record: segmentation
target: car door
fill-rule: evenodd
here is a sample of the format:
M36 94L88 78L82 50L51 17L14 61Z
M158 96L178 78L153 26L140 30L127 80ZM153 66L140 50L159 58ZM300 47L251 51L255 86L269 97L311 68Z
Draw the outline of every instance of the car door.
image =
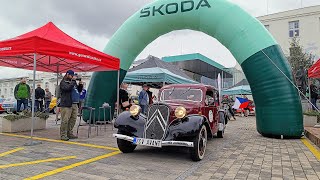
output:
M218 129L218 109L215 102L214 93L212 90L207 90L206 95L205 93L204 113L203 115L207 117L207 118L210 123L210 125L212 132L216 133Z

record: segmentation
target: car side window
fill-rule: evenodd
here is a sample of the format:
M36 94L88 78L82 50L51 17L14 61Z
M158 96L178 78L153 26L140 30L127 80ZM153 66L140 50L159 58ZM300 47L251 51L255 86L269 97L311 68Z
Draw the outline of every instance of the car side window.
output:
M215 102L214 98L214 94L213 91L207 91L206 94L205 102L206 106L210 106L216 104L213 102Z

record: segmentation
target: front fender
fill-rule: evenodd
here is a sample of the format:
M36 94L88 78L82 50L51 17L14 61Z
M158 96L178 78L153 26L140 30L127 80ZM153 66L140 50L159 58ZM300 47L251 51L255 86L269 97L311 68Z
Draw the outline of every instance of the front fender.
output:
M143 115L139 115L139 117L135 118L132 117L130 113L131 112L126 111L122 113L121 113L115 121L114 126L116 128L120 131L126 134L123 135L133 136L141 138L143 137L144 130L144 126L146 121L146 117Z
M165 141L179 140L183 140L187 138L195 137L198 133L203 125L209 125L207 120L205 117L198 115L191 115L193 116L188 116L183 119L177 119L175 120L168 126L165 137Z

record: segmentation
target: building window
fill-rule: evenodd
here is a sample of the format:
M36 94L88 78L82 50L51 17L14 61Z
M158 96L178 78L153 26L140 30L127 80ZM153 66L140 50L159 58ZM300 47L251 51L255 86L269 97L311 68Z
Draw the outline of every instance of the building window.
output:
M290 22L289 23L289 37L298 37L300 34L299 30L300 26L299 25L299 21L292 21Z
M5 88L4 90L4 94L7 95L7 89Z
M14 92L13 88L11 88L10 93L12 96Z
M270 25L264 25L267 30L269 31Z
M49 88L49 82L46 82L45 84L45 88Z

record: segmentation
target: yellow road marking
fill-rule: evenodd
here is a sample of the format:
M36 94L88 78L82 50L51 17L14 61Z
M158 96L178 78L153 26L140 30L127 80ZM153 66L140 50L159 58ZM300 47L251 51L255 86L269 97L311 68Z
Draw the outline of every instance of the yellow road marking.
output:
M22 166L36 164L47 162L57 161L62 160L66 160L76 158L76 156L68 156L64 157L58 158L53 158L41 160L33 161L26 162L13 164L4 165L0 165L0 169L9 168L11 167Z
M110 147L105 146L97 145L82 143L67 141L57 140L44 138L34 137L32 138L36 140L51 142L60 143L75 145L87 147L102 149L117 151L119 151L119 149L118 148ZM19 135L15 134L4 133L0 133L0 135L10 136L13 137L26 138L30 138L30 136Z
M26 180L35 180L40 179L45 177L54 175L55 174L60 173L67 170L83 165L91 163L102 159L110 157L116 155L120 153L120 151L117 151L110 153L96 157L83 161L76 163L63 167L50 171L31 177L23 179Z
M0 157L2 157L16 152L24 149L25 148L17 148L3 153L0 153Z
M320 161L320 151L316 148L306 139L301 139L301 140L306 147L308 147L309 150L313 153L316 158Z

